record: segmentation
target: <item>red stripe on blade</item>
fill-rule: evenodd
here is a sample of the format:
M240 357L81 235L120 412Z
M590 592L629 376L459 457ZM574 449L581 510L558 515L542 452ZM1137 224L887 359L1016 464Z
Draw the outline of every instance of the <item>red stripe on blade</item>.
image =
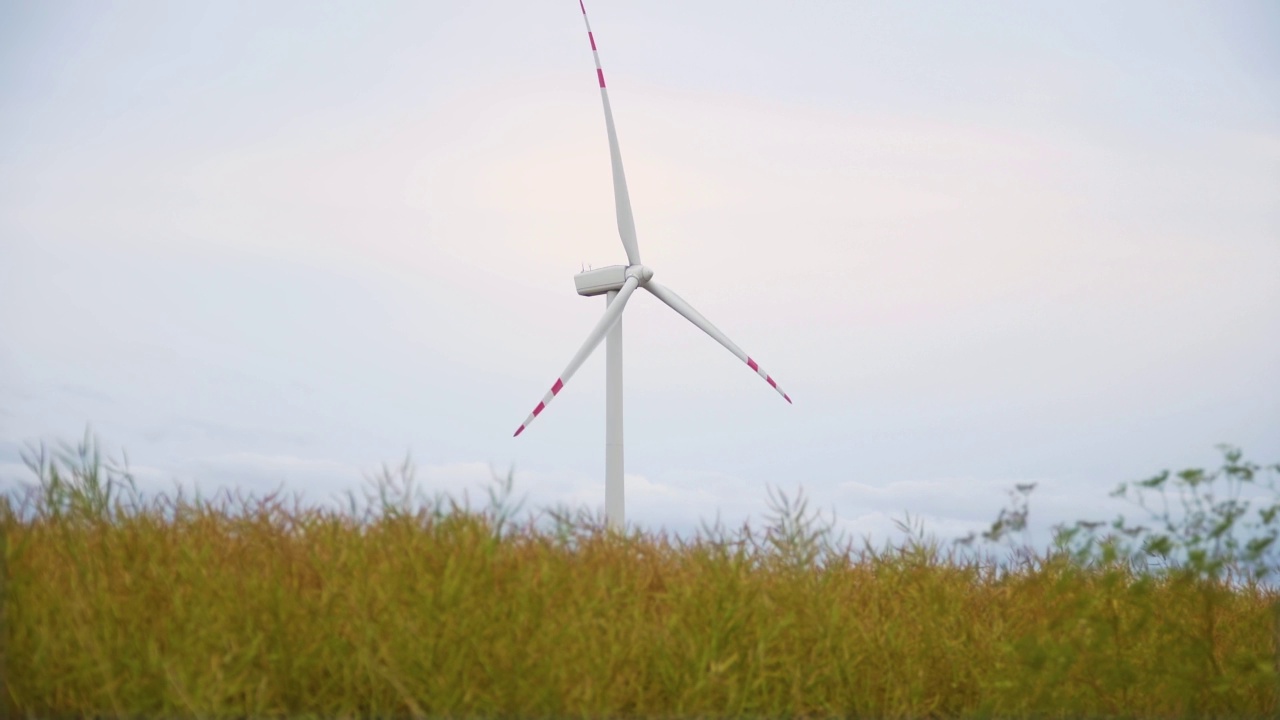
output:
M514 434L513 437L517 437L524 431L525 427L524 425L521 425Z
M533 411L533 414L536 418L545 408L545 403L540 402Z
M592 51L596 51L597 49L592 32L588 32Z
M582 0L580 0L580 6L581 10L584 15L586 14L584 5L583 4Z
M557 395L559 391L564 387L563 383L561 379L557 379L551 390L553 395Z
M783 395L787 402L791 404L793 404L791 400L788 395L784 393Z
M759 368L755 361L748 356L747 362L748 366L754 371L759 371Z
M605 81L602 69L598 68L597 70L599 82L599 86L602 88L606 87Z
M766 375L766 380L771 387L777 388L777 386L775 382L772 378Z

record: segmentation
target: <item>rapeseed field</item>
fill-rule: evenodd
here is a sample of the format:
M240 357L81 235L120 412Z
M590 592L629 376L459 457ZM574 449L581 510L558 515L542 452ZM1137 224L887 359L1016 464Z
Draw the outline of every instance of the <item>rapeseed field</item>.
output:
M837 538L796 498L775 496L776 515L758 529L707 528L695 538L607 531L599 518L562 511L519 516L509 502L509 477L485 507L409 493L410 467L382 476L369 496L341 510L280 496L196 498L180 493L143 499L125 471L102 461L91 441L56 452L34 451L28 460L38 480L3 498L2 701L13 717L866 717L870 718L1177 717L1280 717L1280 677L1277 673L1277 594L1269 570L1274 562L1275 494L1237 495L1229 508L1217 488L1256 488L1276 470L1251 465L1229 450L1222 470L1158 476L1134 487L1208 499L1147 526L1081 524L1060 530L1056 545L1041 551L1001 544L1025 521L1025 507L1008 509L974 545L943 544L920 533L881 548Z

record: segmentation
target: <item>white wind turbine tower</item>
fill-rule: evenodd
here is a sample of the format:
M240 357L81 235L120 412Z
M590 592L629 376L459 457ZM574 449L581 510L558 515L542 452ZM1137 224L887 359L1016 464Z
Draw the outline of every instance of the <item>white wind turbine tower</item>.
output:
M610 150L618 228L628 263L591 270L574 275L577 292L584 296L607 295L607 309L576 354L545 396L515 433L518 437L549 404L607 334L606 359L606 521L610 529L624 529L622 361L622 313L633 292L642 287L702 330L745 363L791 404L790 398L756 362L689 304L669 289L652 281L653 271L641 263L633 217L611 108L596 45L584 6L579 0L594 58L602 101Z

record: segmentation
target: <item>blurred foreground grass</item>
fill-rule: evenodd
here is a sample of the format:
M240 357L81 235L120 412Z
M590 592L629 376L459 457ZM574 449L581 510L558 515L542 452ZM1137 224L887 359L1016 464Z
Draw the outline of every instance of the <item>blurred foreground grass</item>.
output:
M1275 470L1247 464L1232 452L1217 473L1192 471L1143 482L1141 489L1180 492L1186 509L1149 528L1084 523L1061 529L1053 549L1004 553L945 545L918 533L893 546L842 543L795 499L774 497L775 514L761 530L709 528L692 541L644 533L611 534L589 515L553 511L518 521L503 482L483 509L414 493L410 467L382 474L367 500L340 512L278 497L140 497L125 470L103 462L88 437L83 445L28 457L39 483L3 499L3 701L15 716L456 716L1257 717L1279 716L1276 593L1266 575L1274 560L1275 483L1261 506L1213 492L1232 481L1248 490ZM1025 523L1025 506L1014 506L985 535L997 542ZM1209 501L1198 527L1186 490Z

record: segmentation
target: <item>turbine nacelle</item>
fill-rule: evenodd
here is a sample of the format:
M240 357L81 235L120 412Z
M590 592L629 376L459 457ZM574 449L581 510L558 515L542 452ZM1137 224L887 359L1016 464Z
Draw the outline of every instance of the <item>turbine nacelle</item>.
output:
M644 286L653 276L653 271L649 267L639 264L628 266L616 265L585 271L575 275L574 279L577 292L584 296L591 296L600 295L620 290L629 278L636 278L639 285Z

